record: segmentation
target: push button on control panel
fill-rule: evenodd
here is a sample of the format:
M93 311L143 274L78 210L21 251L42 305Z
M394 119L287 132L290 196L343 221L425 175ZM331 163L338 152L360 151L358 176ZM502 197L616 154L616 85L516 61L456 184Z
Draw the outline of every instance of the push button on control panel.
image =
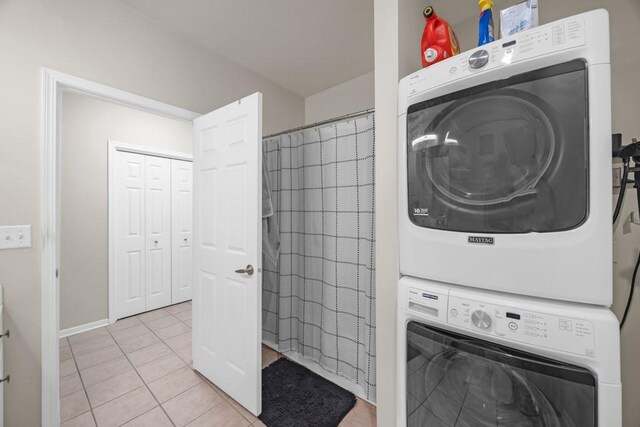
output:
M482 49L473 53L469 58L469 65L471 69L477 69L481 68L486 65L489 61L489 52L483 49Z

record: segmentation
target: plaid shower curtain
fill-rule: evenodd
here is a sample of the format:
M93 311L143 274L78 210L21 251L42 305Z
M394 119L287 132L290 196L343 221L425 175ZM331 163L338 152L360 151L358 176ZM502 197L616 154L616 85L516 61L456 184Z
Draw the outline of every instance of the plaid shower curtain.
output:
M364 116L278 136L264 140L263 149L272 191L272 199L280 231L280 255L276 265L264 257L263 292L263 338L267 343L276 344L281 352L296 352L330 372L349 379L362 387L368 399L375 402L375 283L374 260L375 241L374 228L374 150L375 136L374 113Z

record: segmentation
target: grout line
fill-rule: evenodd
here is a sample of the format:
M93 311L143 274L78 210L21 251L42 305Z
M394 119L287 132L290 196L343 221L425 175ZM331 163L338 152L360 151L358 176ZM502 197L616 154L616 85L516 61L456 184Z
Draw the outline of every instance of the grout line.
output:
M69 345L72 357L73 360L77 370L77 374L79 378L82 385L82 390L83 390L89 406L89 412L90 412L96 426L98 425L97 421L93 412L93 408L89 399L85 385L81 375L80 372L79 366L78 366L76 361L74 352L72 347ZM58 380L58 384L60 384L60 380ZM69 340L69 344L71 344ZM78 414L81 415L83 414Z
M175 427L175 423L173 421L166 412L156 397L153 393L148 387L147 383L144 380L140 375L136 368L131 361L126 353L121 349L119 345L116 340L116 344L133 368L135 373L137 374L141 381L143 385L151 395L161 409L174 427ZM145 327L154 333L148 328L145 323ZM108 331L110 335L112 331ZM139 318L139 320L144 324ZM132 421L129 420L125 422ZM113 335L112 336L113 339Z

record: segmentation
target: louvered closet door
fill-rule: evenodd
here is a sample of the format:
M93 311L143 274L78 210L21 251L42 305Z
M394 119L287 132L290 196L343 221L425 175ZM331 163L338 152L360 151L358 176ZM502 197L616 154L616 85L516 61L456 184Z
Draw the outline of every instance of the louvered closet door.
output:
M116 316L120 318L143 312L146 306L145 283L146 270L145 197L145 156L118 151L116 159L116 182L115 221L116 237L115 241L116 273L116 281L115 294L117 311Z
M147 245L146 256L146 311L166 306L171 304L171 263L172 259L171 240L171 160L165 158L145 156L146 168L146 241Z
M192 205L193 182L192 175L192 162L177 160L172 160L172 243L172 305L191 299L192 287L192 218L193 214Z

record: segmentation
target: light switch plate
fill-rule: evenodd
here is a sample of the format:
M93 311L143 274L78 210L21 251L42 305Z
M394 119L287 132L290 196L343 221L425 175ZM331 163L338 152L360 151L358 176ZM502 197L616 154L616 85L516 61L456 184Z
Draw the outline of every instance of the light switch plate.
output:
M25 225L23 226L0 226L0 249L5 249L28 248L32 246L31 231L31 225Z

